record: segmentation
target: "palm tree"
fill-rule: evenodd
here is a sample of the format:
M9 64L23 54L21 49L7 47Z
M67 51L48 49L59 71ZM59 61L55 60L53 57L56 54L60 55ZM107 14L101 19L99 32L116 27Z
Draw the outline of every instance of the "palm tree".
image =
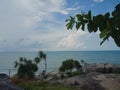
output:
M107 63L104 63L104 71L102 72L106 73L106 67Z
M82 66L84 63L85 63L83 59L81 59Z
M46 61L47 55L41 51L38 53L38 55L40 59L44 59L45 63L45 73L47 69L47 62Z
M82 66L80 64L77 60L74 60L74 66L77 70L78 72L80 70Z
M35 57L34 60L34 61L37 65L41 60L39 57Z

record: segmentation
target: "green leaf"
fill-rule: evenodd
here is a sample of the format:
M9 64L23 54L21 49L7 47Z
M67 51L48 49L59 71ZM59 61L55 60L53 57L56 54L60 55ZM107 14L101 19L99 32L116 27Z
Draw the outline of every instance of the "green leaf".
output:
M66 19L65 22L71 21L70 20L70 19Z
M91 20L91 11L88 11L88 19Z
M101 32L100 34L100 38L104 38L105 36L105 34Z
M89 18L88 14L85 14L84 17L85 19L89 19Z
M100 42L100 46L101 45L103 44L105 40L104 40Z
M109 36L107 36L102 40L104 41L101 41L100 45L102 45L107 39L108 41Z
M69 21L66 25L66 26L68 30L73 28L75 21L75 17L70 16L70 19L67 21Z
M110 17L110 13L109 12L105 14L105 18L109 18Z
M84 19L84 22L85 24L89 22L88 21L87 19Z
M91 33L93 30L93 25L92 21L88 21L90 22L87 24L88 31Z
M76 29L78 30L80 28L81 24L81 22L77 22L76 25Z
M67 23L66 26L69 31L70 28L70 23Z
M112 32L106 29L104 30L100 33L100 38L105 38L106 36L110 36L110 32Z
M78 21L82 21L83 20L83 16L79 14L76 15Z
M92 26L94 27L93 30L95 32L97 32L98 28L97 25Z
M81 29L84 31L85 25L83 22L82 25Z
M70 17L70 21L73 22L74 22L75 18L71 16Z

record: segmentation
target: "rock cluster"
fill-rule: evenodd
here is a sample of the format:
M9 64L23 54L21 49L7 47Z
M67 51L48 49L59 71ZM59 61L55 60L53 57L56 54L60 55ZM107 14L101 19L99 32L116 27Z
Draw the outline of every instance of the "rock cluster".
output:
M0 90L24 90L15 85L11 82L9 76L3 73L0 73Z
M86 64L83 68L84 73L95 72L108 73L118 73L119 72L120 74L120 65L115 64L103 63L94 63L90 64Z
M120 65L115 64L103 63L91 63L93 64L88 64L86 65L82 68L84 72L84 74L72 77L68 77L61 80L60 79L58 80L54 80L50 83L56 84L69 85L77 86L78 88L78 90L120 90L120 74L116 74L119 73L120 73Z
M54 84L59 84L57 83L64 85L72 85L77 87L78 89L79 90L120 90L120 75L118 74L111 74L113 73L109 74L105 74L96 72L91 72L89 73L77 76L66 78L61 80L57 80L53 82L52 80L53 85Z

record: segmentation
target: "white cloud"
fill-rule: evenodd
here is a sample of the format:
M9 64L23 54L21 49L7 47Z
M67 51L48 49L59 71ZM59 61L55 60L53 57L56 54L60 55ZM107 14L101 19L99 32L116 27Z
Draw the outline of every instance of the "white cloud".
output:
M87 35L87 33L80 30L76 32L72 32L72 34L70 33L68 34L59 41L58 46L59 47L62 49L64 49L68 50L66 49L71 50L75 50L79 48L79 49L86 48L85 44L84 43L81 39L82 39L84 38L82 37Z
M34 24L35 24L39 22L43 22L42 21L51 19L52 15L51 14L55 12L63 14L65 14L69 13L64 10L65 0L58 0L60 1L56 0L58 1L52 0L19 0L19 2L15 0L13 1L15 2L20 6L24 8L22 8L24 12L25 9L27 13L26 17L25 21L26 19L26 24L31 24L29 25Z
M55 17L53 17L53 13L68 14L68 11L65 10L65 4L66 4L65 0L56 0L58 1L54 0L10 0L10 1L8 0L8 2L6 1L2 1L0 5L0 13L3 13L0 15L0 19L4 20L2 21L4 22L0 22L1 23L7 24L7 22L10 27L11 27L11 25L15 27L31 27L35 25L37 25L37 23L39 23L45 20L51 20ZM3 12L4 10L4 14ZM16 25L18 26L15 26Z
M81 8L79 7L75 7L77 8L67 8L64 10L69 11L75 11Z
M70 12L78 10L79 8L78 6L80 2L75 3L75 5L66 7L67 0L1 0L0 3L0 33L0 50L3 51L19 51L46 50L78 50L82 48L86 48L87 47L85 41L83 40L88 40L89 36L88 33L84 32L83 32L80 30L76 32L75 30L71 31L67 31L65 26L64 19L64 18L68 17L70 16L68 16ZM57 17L56 15L57 12Z
M92 0L95 2L103 2L105 0Z
M66 37L65 37L61 40L60 41L58 44L58 46L65 48L70 48L68 49L75 48L79 48L80 46L84 47L82 46L84 45L82 41L79 45L78 42L77 37L72 36L74 35L70 35Z
M50 21L50 22L55 21L54 18L55 18L54 13L56 13L56 12L60 14L67 14L68 12L69 11L65 11L65 7L66 1L64 0L9 0L2 0L0 4L0 33L0 38L4 40L7 40L7 44L5 44L7 47L12 48L18 49L19 47L19 45L15 45L21 38L24 39L24 40L19 43L20 45L21 46L26 46L26 47L33 44L34 43L38 42L38 44L41 40L44 41L43 39L45 39L44 36L42 35L42 39L35 36L40 36L41 34L37 34L35 30L36 27L40 27L46 28L46 26L48 26L46 31L48 32L44 33L41 33L45 35L49 35L49 30L54 28L51 26L46 25L46 22L43 26L41 25L43 22ZM3 47L3 44L0 44L1 47ZM42 32L40 28L40 33ZM54 31L52 35L54 36ZM3 50L5 49L3 48L2 48ZM13 47L9 47L10 46L11 46ZM50 24L49 22L48 24ZM2 41L1 43L3 43ZM47 38L46 36L45 37ZM33 38L30 38L31 37ZM52 37L51 38L52 40Z

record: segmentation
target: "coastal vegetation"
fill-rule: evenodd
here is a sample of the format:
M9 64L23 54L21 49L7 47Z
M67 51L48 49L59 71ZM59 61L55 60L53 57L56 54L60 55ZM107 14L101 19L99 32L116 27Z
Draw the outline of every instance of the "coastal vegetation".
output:
M72 76L79 75L83 73L82 68L83 67L85 63L84 60L81 60L80 62L77 60L72 59L68 59L64 61L63 60L62 64L59 69L60 72L68 74L68 76ZM63 74L62 75L63 77Z
M43 51L39 51L38 54L38 56L34 58L34 60L36 64L40 63L41 60L44 60L45 62L45 73L47 69L47 61L46 63L47 54L43 53Z
M52 90L76 90L78 89L74 86L65 85L65 86L58 83L57 84L53 84L48 81L43 81L47 78L41 77L43 79L36 79L35 76L36 78L35 72L38 71L39 67L38 69L38 65L42 59L45 60L45 72L46 70L46 54L44 54L41 50L38 54L38 56L33 59L35 60L30 60L24 57L20 57L18 62L17 60L15 63L15 68L17 68L17 74L11 78L11 80L12 82L20 87L25 89L26 90L49 90L47 89ZM84 61L82 59L80 62L76 60L72 59L69 59L64 61L63 60L62 65L59 70L61 70L59 71L63 73L67 72L68 76L73 76L82 74L82 66L84 65ZM49 78L49 75L48 76Z
M45 73L47 69L47 61L46 63L47 54L46 54L41 51L39 53L38 51L38 56L40 60L44 60L45 62Z
M32 79L34 77L35 73L38 69L38 68L37 64L33 63L33 61L32 60L28 60L24 57L25 58L21 57L20 58L19 62L16 61L15 64L15 68L19 68L17 70L17 74L19 77L20 78L27 78Z
M59 69L59 71L64 72L70 72L68 71L72 72L73 68L74 69L78 70L76 71L80 70L81 66L79 62L77 60L70 59L66 60L62 62L62 65Z
M68 59L62 62L62 63L59 69L60 72L58 72L55 74L51 72L51 75L50 73L46 74L47 76L47 78L41 77L42 73L40 76L35 75L35 73L38 69L38 63L40 63L41 59L39 55L41 54L38 54L38 56L34 58L36 59L31 60L21 57L19 61L20 62L16 62L18 66L17 67L18 70L17 75L13 76L10 80L15 84L21 88L23 88L25 90L79 90L79 88L83 88L80 90L88 90L85 88L95 88L99 90L103 90L103 86L100 86L99 81L99 78L98 80L98 81L94 80L92 77L97 75L98 77L102 75L101 74L105 76L106 79L108 79L107 74L110 75L111 75L110 78L114 76L117 78L119 77L119 74L114 74L114 71L119 70L119 66L110 64L99 64L101 63L97 64L93 63L94 64L87 64L82 60ZM114 81L118 83L118 80ZM94 87L95 83L97 87ZM86 70L84 73L83 71L86 69ZM20 74L22 76L19 76L19 72ZM86 84L85 82L90 82ZM38 77L40 78L35 78ZM87 65L87 69L86 67ZM101 79L100 77L100 81Z
M45 72L47 68L46 65L47 67L46 60L46 54L44 54L41 50L38 54L38 56L33 59L35 60L28 60L28 59L24 57L20 57L19 61L15 61L15 68L17 68L17 74L19 77L20 78L25 79L23 78L33 79L35 75L35 73L38 69L38 62L39 64L41 60L44 59L45 61Z
M43 81L32 79L33 80L27 79L19 79L21 78L14 76L16 77L12 77L11 79L12 83L13 83L22 88L25 90L76 90L78 89L74 86L67 85L57 84L52 84L51 82L47 81Z
M29 81L27 83L25 82L19 83L18 85L23 88L25 89L23 90L76 90L78 89L74 86L69 86L71 85L66 86L59 84L54 85L48 82L43 81L43 82Z
M120 2L117 6L116 4L115 10L114 8L113 12L109 13L111 12L107 12L103 15L101 14L95 15L97 16L92 16L92 12L90 11L89 10L87 14L83 12L80 13L75 16L72 17L71 15L70 18L66 20L67 24L66 25L67 29L70 30L75 26L77 30L81 30L80 29L84 31L85 31L85 27L87 27L89 33L96 32L100 31L98 32L100 32L99 36L102 40L100 44L101 45L105 42L103 41L109 40L110 36L111 37L115 40L114 41L119 48L120 46Z

